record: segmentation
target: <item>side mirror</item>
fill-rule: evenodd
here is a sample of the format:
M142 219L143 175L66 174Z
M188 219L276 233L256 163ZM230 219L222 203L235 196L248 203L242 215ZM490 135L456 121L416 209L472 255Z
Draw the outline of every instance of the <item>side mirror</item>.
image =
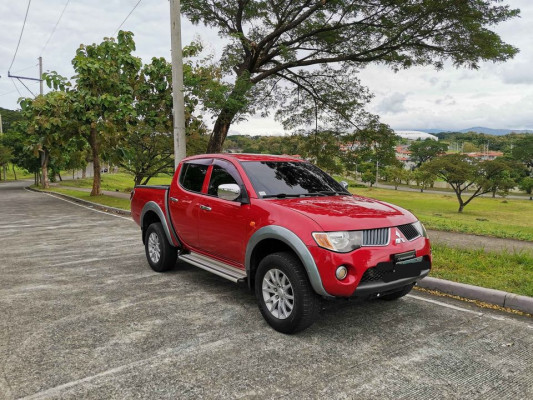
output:
M223 184L218 186L217 191L217 196L222 199L232 201L234 201L240 197L241 193L240 187L236 184Z
M349 184L345 181L341 181L340 183L342 187L346 190L348 190Z

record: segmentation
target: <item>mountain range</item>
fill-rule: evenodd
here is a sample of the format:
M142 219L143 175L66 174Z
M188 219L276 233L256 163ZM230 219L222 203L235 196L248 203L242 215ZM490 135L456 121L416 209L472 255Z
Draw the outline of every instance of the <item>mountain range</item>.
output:
M415 129L415 130L428 133L433 134L444 132L457 132L464 133L473 132L494 135L498 136L507 134L512 133L533 133L533 129L524 130L502 129L498 129L483 127L472 127L465 129L460 130L438 129Z

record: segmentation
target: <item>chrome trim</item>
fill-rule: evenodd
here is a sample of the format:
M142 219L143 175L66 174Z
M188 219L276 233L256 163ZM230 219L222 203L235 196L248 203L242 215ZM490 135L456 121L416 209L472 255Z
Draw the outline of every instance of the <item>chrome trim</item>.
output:
M192 252L189 254L183 254L178 256L179 259L219 276L234 282L237 282L246 278L246 272L240 269L207 256L197 253Z
M251 237L246 248L245 263L248 279L250 279L251 257L254 249L262 240L269 239L276 239L286 244L294 251L301 261L306 271L312 287L317 294L327 297L333 297L324 290L319 272L313 257L307 247L297 235L286 228L275 225L269 225L257 230Z
M200 209L207 211L211 211L211 207L200 204L200 206L199 204Z
M179 200L178 199L174 197L170 197L170 199L169 197L170 201L174 202L178 202Z
M156 213L159 218L166 236L169 243L174 247L174 242L171 235L165 216L163 212L157 203L153 201L148 201L144 206L141 213L140 218L141 229L146 229L147 227L143 226L144 217L147 212L152 211Z
M230 201L234 201L238 199L239 198L241 194L241 190L238 184L222 184L218 186L217 191L217 196L218 198Z

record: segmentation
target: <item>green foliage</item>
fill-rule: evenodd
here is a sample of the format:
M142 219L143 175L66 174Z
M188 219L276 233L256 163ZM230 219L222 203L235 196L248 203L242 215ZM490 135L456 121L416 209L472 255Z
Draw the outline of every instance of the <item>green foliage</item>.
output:
M428 170L422 166L422 167L417 169L413 172L412 177L415 181L418 188L419 187L421 192L430 187L432 187L435 181L435 177L432 172Z
M521 179L519 183L519 188L524 191L528 194L530 195L530 200L532 199L531 195L533 191L533 178L531 177L525 177Z
M16 122L21 120L22 118L20 111L11 110L0 107L0 113L2 121L2 131L5 133L9 131L12 125Z
M383 176L385 177L386 181L394 184L396 191L400 184L404 181L408 179L409 172L401 166L389 166L384 169Z
M501 190L505 192L508 188L511 168L505 163L498 161L485 161L479 162L464 155L456 154L450 154L433 159L425 164L425 171L428 172L450 184L456 195L459 205L458 212L462 212L465 206L469 204L473 199L483 194L496 190ZM474 190L465 201L462 197L469 188Z
M530 134L518 140L517 140L512 150L512 156L514 159L524 163L528 167L533 169L533 134Z
M381 63L394 69L407 68L418 65L431 65L440 69L448 59L456 66L478 68L480 61L504 61L514 56L518 49L503 42L499 36L489 28L519 15L519 11L490 0L471 2L450 0L440 1L406 2L320 1L295 0L290 2L278 0L236 1L185 0L181 3L183 13L194 23L202 23L217 30L221 36L231 40L224 49L220 61L224 74L234 74L234 82L215 108L217 117L207 151L220 151L231 124L238 116L261 110L265 113L276 108L294 109L300 95L306 106L294 116L286 112L283 120L304 121L312 116L311 105L315 105L338 121L343 120L362 128L365 121L351 118L352 111L365 104L365 91L361 91L353 78L354 68L361 68L370 63ZM344 92L356 97L338 95ZM324 130L333 128L327 125Z
M448 146L446 143L440 142L430 139L420 140L415 141L410 145L409 149L411 152L411 159L415 162L417 167L420 167L424 163L436 157L436 156L444 154L448 148Z

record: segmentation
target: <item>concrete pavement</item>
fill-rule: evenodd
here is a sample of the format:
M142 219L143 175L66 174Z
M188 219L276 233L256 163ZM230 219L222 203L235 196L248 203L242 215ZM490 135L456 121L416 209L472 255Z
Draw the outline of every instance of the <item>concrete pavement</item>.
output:
M75 205L45 194L24 191L21 184L0 184L0 277L0 398L98 399L103 398L379 398L389 399L408 398L517 399L533 397L533 319L479 308L474 305L416 292L396 302L329 303L320 320L308 330L296 336L282 335L270 329L259 314L254 298L246 289L201 270L181 264L165 275L151 272L146 262L138 228L129 218L100 212Z

